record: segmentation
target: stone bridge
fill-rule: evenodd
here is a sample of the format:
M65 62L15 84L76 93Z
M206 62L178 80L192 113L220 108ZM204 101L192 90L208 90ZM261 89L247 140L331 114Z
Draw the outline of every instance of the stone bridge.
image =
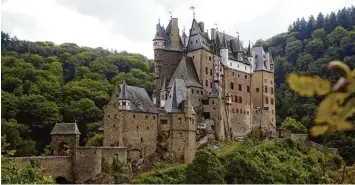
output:
M26 166L31 164L31 160L38 164L38 167L49 175L58 182L59 181L66 182L64 181L72 182L73 180L72 172L73 168L72 157L70 156L36 156L34 157L23 157L9 158L12 160L18 160L19 164L22 166Z

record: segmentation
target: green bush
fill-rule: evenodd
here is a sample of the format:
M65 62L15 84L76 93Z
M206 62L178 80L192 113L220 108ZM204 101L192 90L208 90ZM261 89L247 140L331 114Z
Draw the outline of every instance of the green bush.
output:
M305 134L307 133L307 128L299 122L298 122L292 118L291 117L287 117L282 123L281 128L284 128L291 131L292 133Z
M224 177L226 172L224 168L221 164L217 156L214 152L209 150L204 149L198 151L192 163L193 164L189 164L186 172L186 181L187 183L196 184L218 184L225 183Z

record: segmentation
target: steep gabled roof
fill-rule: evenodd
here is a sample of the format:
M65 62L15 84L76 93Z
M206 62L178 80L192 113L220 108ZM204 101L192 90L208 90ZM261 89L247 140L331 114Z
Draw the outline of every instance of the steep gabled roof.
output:
M127 85L125 80L123 80L123 84L122 84L120 92L119 99L123 100L127 100L128 99L127 94L128 89L127 91Z
M174 79L173 84L171 89L167 100L165 104L164 110L169 113L174 112L183 112L183 107L182 103L185 99L186 101L186 95L187 89L185 85L184 80L180 79Z
M81 134L78 128L76 123L56 123L51 133L51 135L79 135Z
M120 85L121 92L120 96L120 98L123 90L125 91L125 98L123 99L129 100L133 103L131 105L131 109L132 111L143 112L158 113L158 112L145 89L141 87L137 87L133 86L125 85L125 80L124 83Z
M239 37L235 37L227 34L223 32L216 31L216 44L217 48L216 49L218 54L221 48L226 48L228 49L228 57L230 60L239 61L248 65L250 65L249 61L244 59L244 56L245 52L242 45L240 39L239 41ZM238 59L238 53L241 53L240 57Z
M266 60L265 53L262 47L254 47L253 50L255 53L255 71L261 71L259 70L269 71L266 66Z
M174 82L174 79L180 79L184 80L184 85L185 83L186 87L197 87L202 88L202 86L199 82L197 73L191 57L186 57L184 55L180 62L173 75L172 78L169 83L168 88L171 88Z
M190 31L189 38L187 45L187 50L189 51L199 49L205 49L209 51L211 51L211 46L210 39L208 39L204 33L203 33L201 28L195 19L193 19L192 24Z

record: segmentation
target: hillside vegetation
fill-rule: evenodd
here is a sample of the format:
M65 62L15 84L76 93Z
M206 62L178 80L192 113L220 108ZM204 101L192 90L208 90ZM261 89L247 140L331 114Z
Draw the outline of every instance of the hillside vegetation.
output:
M170 183L212 183L216 184L225 183L240 184L259 183L276 183L291 184L298 183L302 184L331 183L354 183L355 166L344 166L345 162L340 156L321 152L303 143L298 143L288 139L280 139L261 143L257 142L249 141L237 144L231 143L225 146L228 150L223 149L216 153L209 149L202 149L198 151L192 164L187 165L181 165L154 170L150 172L142 174L132 179L130 183L137 184L149 184L153 183L157 184ZM219 154L223 151L223 155Z
M333 84L339 79L339 75L327 69L329 61L337 60L344 61L351 69L355 69L355 7L353 6L325 15L320 13L315 17L311 15L307 21L305 18L297 19L289 28L287 33L278 34L267 40L258 40L254 46L261 46L267 51L271 52L275 62L275 75L276 103L277 125L280 126L284 121L289 122L288 117L292 117L296 122L301 124L308 129L312 126L315 115L316 108L322 99L322 97L313 98L301 97L290 89L286 82L287 74L294 72L302 72L317 75L323 78L329 79ZM329 147L335 147L339 148L340 152L349 165L355 163L355 131L348 132L328 134L312 139ZM354 115L351 123L355 123Z
M1 59L1 90L2 136L5 136L10 145L6 148L16 150L15 156L24 156L42 154L49 151L43 150L49 143L51 130L57 122L76 122L81 132L81 144L86 144L87 138L95 136L103 118L103 107L107 104L114 86L125 78L130 85L144 86L151 93L154 83L154 63L142 55L123 52L110 51L102 48L96 48L80 47L72 43L56 45L51 42L32 42L19 40L15 37L10 38L8 34L2 32L1 39L2 54Z

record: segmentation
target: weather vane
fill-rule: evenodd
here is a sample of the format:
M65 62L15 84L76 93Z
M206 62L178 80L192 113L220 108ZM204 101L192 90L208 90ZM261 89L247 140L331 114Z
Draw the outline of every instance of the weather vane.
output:
M193 12L193 17L195 20L195 8L196 7L192 6L191 5L190 10L194 11Z
M158 19L158 23L160 24L160 16Z
M240 32L236 31L238 37L239 37L239 33Z
M214 23L214 25L218 31L218 27L217 23Z
M170 10L169 15L170 13L170 17L172 20L172 12Z

